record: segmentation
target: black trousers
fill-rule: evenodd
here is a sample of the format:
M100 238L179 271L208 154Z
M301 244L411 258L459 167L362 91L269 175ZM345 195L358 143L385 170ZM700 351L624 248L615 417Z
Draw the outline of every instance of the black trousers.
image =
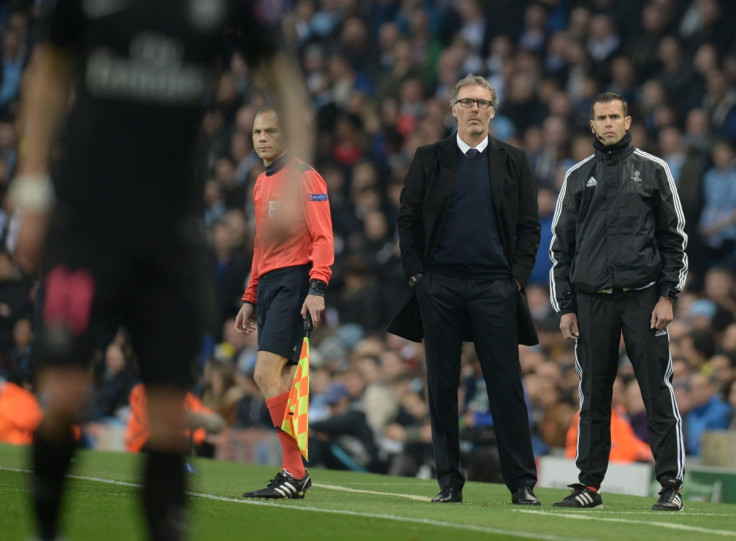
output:
M438 482L441 488L462 488L466 479L460 461L458 403L462 342L471 330L485 381L498 444L500 463L504 482L512 492L525 485L535 486L537 477L531 441L528 414L523 392L519 360L516 317L517 287L512 279L490 280L468 280L451 277L430 271L418 282L416 292L425 335L425 341L429 404Z
M659 297L657 287L651 287L642 291L615 292L611 294L577 294L580 335L576 345L576 368L581 378L580 387L581 397L579 431L577 446L576 464L580 471L579 481L584 485L600 487L607 469L611 444L610 422L611 416L612 386L618 371L620 338L622 333L627 354L632 363L648 415L648 431L649 441L655 460L655 474L660 483L668 479L683 480L685 456L682 423L671 382L673 369L669 348L669 336L667 332L650 329L651 313Z

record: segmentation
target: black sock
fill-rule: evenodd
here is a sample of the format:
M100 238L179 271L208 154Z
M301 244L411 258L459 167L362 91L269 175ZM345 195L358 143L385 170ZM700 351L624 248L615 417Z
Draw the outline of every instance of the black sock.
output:
M144 510L151 534L151 539L155 541L177 541L183 538L187 528L186 505L186 476L183 457L179 454L154 451L149 451L147 455L143 493L143 500Z
M38 524L40 539L45 540L53 540L57 535L59 512L65 475L69 467L74 450L75 442L70 431L68 437L59 442L47 438L39 431L35 436L32 447L32 457L34 474L33 479L33 503Z

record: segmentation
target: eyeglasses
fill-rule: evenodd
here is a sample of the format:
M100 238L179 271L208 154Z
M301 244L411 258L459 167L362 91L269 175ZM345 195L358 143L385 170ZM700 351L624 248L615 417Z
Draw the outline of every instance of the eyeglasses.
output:
M492 102L488 100L482 99L478 99L464 98L456 100L455 104L460 104L461 107L468 109L472 108L473 104L477 104L480 109L487 109L492 106Z

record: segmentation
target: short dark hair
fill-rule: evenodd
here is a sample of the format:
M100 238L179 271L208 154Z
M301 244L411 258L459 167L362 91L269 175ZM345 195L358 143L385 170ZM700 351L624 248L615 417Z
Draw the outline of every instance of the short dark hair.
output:
M271 112L275 114L278 123L281 128L281 121L280 114L277 108L271 105L264 105L259 107L254 116L253 115L254 120L257 116Z
M628 105L626 99L621 95L617 93L613 92L605 92L597 95L593 100L591 106L591 113L593 116L594 106L598 103L609 103L614 101L618 101L622 102L623 108L624 116L628 116Z

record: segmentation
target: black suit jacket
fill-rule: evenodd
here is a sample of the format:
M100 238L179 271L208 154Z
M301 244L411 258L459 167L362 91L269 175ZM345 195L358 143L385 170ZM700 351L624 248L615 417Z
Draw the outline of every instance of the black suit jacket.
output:
M447 212L454 184L458 149L456 133L448 138L417 149L402 189L398 219L398 226L402 265L406 279L425 270L425 265L434 249ZM538 210L536 185L528 159L522 150L490 137L488 149L492 196L505 256L509 262L512 276L522 285L526 284L534 265L540 238L540 224ZM414 341L422 341L423 329L415 296L412 292L406 304L389 326L390 332ZM520 344L533 345L539 343L526 299L522 289L516 313Z

